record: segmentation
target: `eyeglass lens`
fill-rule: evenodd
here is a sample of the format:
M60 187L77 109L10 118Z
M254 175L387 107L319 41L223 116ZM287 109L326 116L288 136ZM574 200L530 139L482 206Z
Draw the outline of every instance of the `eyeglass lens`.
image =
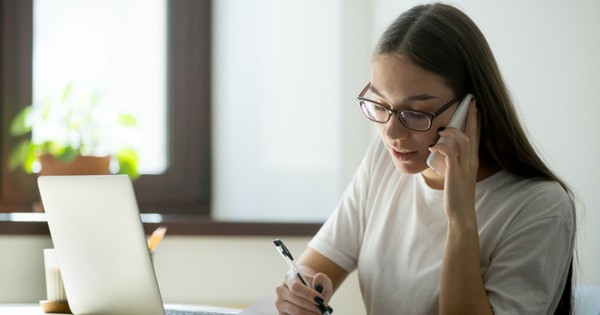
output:
M411 129L418 130L428 130L430 123L429 117L423 113L411 111L398 111L397 116L404 126ZM365 100L360 100L360 106L364 115L369 119L375 122L382 123L386 123L390 118L393 113L388 109L378 104Z

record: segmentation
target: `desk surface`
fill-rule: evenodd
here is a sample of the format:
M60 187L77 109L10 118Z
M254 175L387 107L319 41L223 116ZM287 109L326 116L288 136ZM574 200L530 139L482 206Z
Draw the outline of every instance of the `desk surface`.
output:
M41 315L45 314L39 304L35 304L0 304L0 315ZM53 314L56 315L62 315L60 314Z
M0 315L47 315L43 311L39 304L31 303L25 304L0 304ZM206 308L206 311L242 311L237 309L214 307L208 306L192 305L170 304L166 304L165 307L168 308L172 308L185 309L189 307L195 308L202 307L202 309ZM54 313L51 315L70 315L68 314L62 314Z

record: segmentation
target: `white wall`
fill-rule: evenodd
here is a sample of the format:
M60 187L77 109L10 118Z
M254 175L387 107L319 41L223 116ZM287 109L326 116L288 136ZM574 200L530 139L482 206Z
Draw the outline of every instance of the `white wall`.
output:
M33 302L44 298L46 294L43 261L43 248L52 248L52 243L49 236L6 236L2 235L0 238L0 250L3 254L0 260L0 303L13 302Z
M215 305L244 308L268 295L274 296L275 287L280 284L288 268L270 242L276 237L195 237L167 236L159 246L153 258L162 296L166 303L185 303ZM42 249L52 247L50 238L45 236L0 236L0 253L5 253L0 260L0 303L34 303L45 298L45 286ZM355 272L347 281L345 286L338 291L331 303L337 314L358 315L365 314ZM299 255L304 249L309 237L290 237L283 238L291 251Z

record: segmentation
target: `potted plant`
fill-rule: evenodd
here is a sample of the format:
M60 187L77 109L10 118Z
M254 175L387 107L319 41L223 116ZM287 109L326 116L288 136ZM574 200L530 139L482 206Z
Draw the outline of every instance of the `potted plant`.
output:
M39 173L43 175L102 174L118 173L127 174L133 181L140 176L138 169L138 155L128 142L137 123L136 119L130 114L117 114L98 104L99 95L91 93L73 94L72 84L68 84L58 99L46 98L42 104L30 105L22 109L12 120L10 130L12 136L23 138L10 153L9 166L11 170L21 167L26 173Z

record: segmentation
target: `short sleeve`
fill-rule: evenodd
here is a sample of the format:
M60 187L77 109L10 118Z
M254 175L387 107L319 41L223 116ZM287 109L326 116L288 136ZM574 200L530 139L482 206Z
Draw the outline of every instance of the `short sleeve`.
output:
M368 189L373 162L376 158L377 152L381 150L381 140L376 139L370 146L362 161L354 175L352 180L343 193L334 211L308 245L310 247L317 251L331 260L346 271L351 272L356 269L360 249L362 244L362 240L365 226L364 218L365 204L368 193Z
M536 204L525 213L515 218L515 223L507 230L500 243L493 252L489 266L485 272L483 278L489 299L495 314L553 314L562 294L565 285L574 247L575 224L574 209L571 200L565 191L557 185L553 185L552 189L542 192L529 203Z

